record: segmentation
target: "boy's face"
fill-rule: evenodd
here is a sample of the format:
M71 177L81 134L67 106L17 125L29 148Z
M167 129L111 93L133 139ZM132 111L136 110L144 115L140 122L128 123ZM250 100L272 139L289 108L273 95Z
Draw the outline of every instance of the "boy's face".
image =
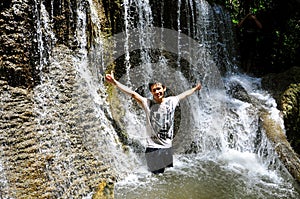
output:
M166 86L165 88L162 84L158 83L157 84L153 84L151 87L151 92L155 101L159 102L163 100L162 99L164 98L164 93L166 90Z

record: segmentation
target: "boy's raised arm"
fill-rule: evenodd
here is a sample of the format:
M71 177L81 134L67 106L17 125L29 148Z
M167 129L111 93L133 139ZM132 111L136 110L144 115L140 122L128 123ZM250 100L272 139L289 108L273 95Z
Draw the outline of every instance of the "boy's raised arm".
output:
M145 97L143 97L136 92L132 90L128 87L122 84L116 80L115 79L112 71L111 74L106 74L105 77L106 81L112 84L117 86L120 90L126 94L127 94L131 96L138 102L141 104L144 104L142 103L144 98Z
M201 87L202 87L200 83L199 82L196 86L191 89L190 89L186 91L185 91L177 96L179 99L180 100L181 100L191 95L196 91L201 89Z

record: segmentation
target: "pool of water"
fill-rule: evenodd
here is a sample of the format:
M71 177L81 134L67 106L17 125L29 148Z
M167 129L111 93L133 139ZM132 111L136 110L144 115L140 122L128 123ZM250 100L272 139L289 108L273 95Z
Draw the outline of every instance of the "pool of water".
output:
M300 198L299 188L292 178L288 174L283 171L278 171L270 170L259 163L254 154L237 153L231 156L227 154L223 154L219 157L214 159L202 158L197 156L187 155L175 156L174 167L169 169L163 175L154 175L150 173L144 168L137 168L137 171L129 175L124 179L118 182L115 187L115 199L133 199L137 198L150 199L208 199L219 198L229 199L233 198L244 199L256 199L261 198L266 199L287 198L292 199Z

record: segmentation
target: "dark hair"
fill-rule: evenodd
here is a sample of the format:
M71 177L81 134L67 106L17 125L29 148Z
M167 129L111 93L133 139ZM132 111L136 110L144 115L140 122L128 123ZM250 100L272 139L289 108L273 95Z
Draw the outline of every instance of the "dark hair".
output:
M163 88L166 88L162 83L158 82L152 82L148 84L148 87L151 92L151 90L152 86L156 84L158 84L162 85Z

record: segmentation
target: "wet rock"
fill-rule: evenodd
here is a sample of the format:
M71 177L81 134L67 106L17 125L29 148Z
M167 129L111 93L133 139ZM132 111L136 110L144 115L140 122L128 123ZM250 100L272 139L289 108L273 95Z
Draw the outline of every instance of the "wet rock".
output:
M32 52L32 43L33 35L30 30L34 30L33 22L31 24L32 12L29 0L11 0L1 4L5 7L0 9L0 26L1 30L0 41L1 45L0 52L0 61L1 65L0 70L0 79L5 80L9 85L14 86L23 86L27 87L32 85L33 70L33 66L34 60L31 56L30 52Z
M270 115L269 113L263 111L261 115L260 115L262 123L262 126L265 131L268 138L272 143L276 152L277 152L278 156L289 172L295 179L299 184L300 182L300 160L298 156L292 148L289 142L287 141L286 136L284 131L278 123L278 122L274 121Z
M247 92L245 88L237 82L230 82L229 86L228 84L229 89L228 90L228 94L234 98L238 99L242 101L250 103L251 101L251 99Z
M283 114L287 137L295 151L299 154L300 154L300 83L296 84L291 84L286 91L282 94L280 106L281 109Z
M300 99L299 97L300 67L295 66L288 70L282 73L276 74L270 74L262 78L262 84L263 88L269 91L276 100L278 105L278 109L282 111L284 118L284 122L286 129L287 138L291 143L292 146L297 153L300 154L300 138L299 134L300 130L299 109L299 103Z
M98 186L96 191L92 198L95 199L107 199L114 198L113 192L110 190L113 190L113 183L108 181L109 182L105 181L102 181L104 182L101 182Z
M296 84L300 82L300 68L299 66L295 66L290 69L282 73L277 73L279 74L274 73L266 75L267 76L262 77L262 86L265 90L269 91L276 100L277 104L280 104L280 100L281 96L284 92L289 86L291 84Z
M42 54L47 62L43 69L43 75L40 74L39 61L41 55L37 45L36 22L34 18L34 7L40 10L40 4L35 6L33 1L27 0L6 0L0 3L0 26L1 30L0 41L1 45L0 52L0 149L1 156L0 161L0 197L7 198L82 198L94 192L100 183L111 179L112 184L108 187L113 187L114 175L104 158L99 157L94 138L89 135L101 134L101 122L93 113L89 96L78 81L74 58L74 45L75 23L77 1L59 1L63 4L59 6L54 2L57 9L53 10L57 28L55 33L59 41L53 51L49 48L51 39L43 31L43 39L45 50ZM51 10L51 5L46 7ZM84 124L89 124L88 129ZM88 9L84 8L88 15ZM55 62L60 64L50 64Z

